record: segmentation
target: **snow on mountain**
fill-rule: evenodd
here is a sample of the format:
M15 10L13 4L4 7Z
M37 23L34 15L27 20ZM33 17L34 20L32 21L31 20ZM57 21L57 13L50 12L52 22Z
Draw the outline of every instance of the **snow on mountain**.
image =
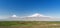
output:
M30 16L27 17L49 17L51 16L47 16L37 13L34 14Z
M41 15L37 13L35 14L34 14L30 16L27 17L39 17L44 15Z
M11 17L18 17L16 15L12 15Z
M9 18L2 20L5 21L52 21L56 20L56 19L49 17L51 16L47 16L37 13L34 14L30 16L26 16L22 18L18 16L14 15L12 15L11 17L7 17Z

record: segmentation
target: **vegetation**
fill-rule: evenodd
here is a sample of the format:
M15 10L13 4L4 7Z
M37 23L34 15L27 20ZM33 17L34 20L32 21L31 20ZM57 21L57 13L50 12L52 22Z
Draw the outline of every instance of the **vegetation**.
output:
M0 21L0 28L60 28L60 21Z

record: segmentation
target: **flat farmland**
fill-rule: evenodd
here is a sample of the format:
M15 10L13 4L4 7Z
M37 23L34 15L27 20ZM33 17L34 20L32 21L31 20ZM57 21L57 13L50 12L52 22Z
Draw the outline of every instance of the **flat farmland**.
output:
M60 21L0 21L0 28L60 28Z

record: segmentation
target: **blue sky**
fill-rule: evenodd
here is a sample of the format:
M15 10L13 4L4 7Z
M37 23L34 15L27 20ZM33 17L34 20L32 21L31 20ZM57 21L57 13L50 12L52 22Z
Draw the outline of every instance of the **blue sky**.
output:
M49 16L53 16L60 17L60 0L0 0L0 16L9 16L15 14L18 16L25 16L35 14L33 13L38 13Z

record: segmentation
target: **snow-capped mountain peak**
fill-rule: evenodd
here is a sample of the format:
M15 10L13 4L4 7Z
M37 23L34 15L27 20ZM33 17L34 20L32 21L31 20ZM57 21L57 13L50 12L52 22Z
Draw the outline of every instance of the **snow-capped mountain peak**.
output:
M12 15L11 17L18 17L16 15Z
M46 17L44 15L37 13L34 14L30 16L27 17Z

